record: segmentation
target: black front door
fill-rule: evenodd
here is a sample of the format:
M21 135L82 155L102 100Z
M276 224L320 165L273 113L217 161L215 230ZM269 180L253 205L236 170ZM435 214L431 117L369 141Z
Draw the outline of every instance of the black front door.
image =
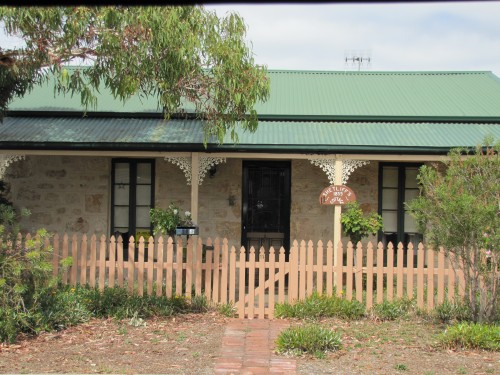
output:
M258 251L263 246L267 251L272 245L278 254L280 247L284 246L287 256L289 251L290 221L290 162L260 161L243 161L243 175L242 236L242 243L248 251L252 245Z

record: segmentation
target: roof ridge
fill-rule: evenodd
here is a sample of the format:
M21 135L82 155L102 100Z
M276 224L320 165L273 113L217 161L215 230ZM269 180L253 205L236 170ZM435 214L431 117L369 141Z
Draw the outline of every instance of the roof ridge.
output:
M492 71L484 70L461 70L455 71L445 70L441 71L437 70L431 70L427 71L423 70L419 71L407 70L394 71L390 70L364 71L334 70L319 70L297 69L267 69L268 72L273 73L286 73L309 74L330 74L334 75L339 74L364 75L450 75L457 74L455 75L464 74L492 74ZM87 65L65 65L62 67L69 69L76 69L90 67Z
M363 75L452 75L475 74L489 74L493 72L489 71L423 71L351 71L329 70L299 70L277 69L268 69L268 72L273 73L286 73L309 74L340 74Z

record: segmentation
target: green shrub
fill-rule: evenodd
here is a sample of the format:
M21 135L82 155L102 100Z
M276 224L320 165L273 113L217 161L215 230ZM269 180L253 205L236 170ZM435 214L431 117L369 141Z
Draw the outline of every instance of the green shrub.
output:
M404 298L391 301L386 300L379 304L375 304L372 310L373 315L379 320L388 321L393 320L407 316L407 315L413 307L413 302L407 298Z
M30 333L36 333L44 329L46 322L43 315L42 302L44 295L56 285L57 279L52 276L52 266L51 262L52 248L44 245L45 241L50 235L44 230L39 230L34 238L24 241L24 247L17 243L16 238L17 232L6 233L4 223L11 231L15 226L14 217L6 217L3 211L0 225L0 341L14 341L19 333L23 332Z
M276 352L283 354L290 354L295 355L312 354L318 356L328 351L334 351L341 348L341 341L340 334L329 329L316 324L307 324L309 325L301 326L291 327L284 330L280 333L276 341Z
M236 312L236 308L235 308L234 304L230 303L226 303L222 304L219 304L217 307L218 312L223 315L227 317L234 317Z
M191 303L190 305L191 311L196 313L200 313L208 311L209 307L209 305L207 299L205 295L194 295L191 299Z
M500 351L500 325L493 325L463 322L464 323L457 323L447 328L445 332L441 334L438 338L440 345L446 348L481 349L495 351Z
M276 304L275 309L275 316L281 318L289 318L312 319L323 317L336 317L346 319L358 319L364 316L366 310L365 305L356 300L350 301L334 296L319 295L319 294L315 292L304 300L298 301L293 304L286 303L280 304Z
M461 322L462 321L468 321L472 320L472 313L468 305L460 301L456 302L452 302L444 301L443 303L435 307L432 313L436 320L442 323L447 323L455 321Z

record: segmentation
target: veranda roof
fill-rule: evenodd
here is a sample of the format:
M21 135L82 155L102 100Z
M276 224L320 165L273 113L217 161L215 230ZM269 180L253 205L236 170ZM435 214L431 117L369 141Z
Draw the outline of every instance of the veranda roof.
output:
M234 146L228 138L222 147L210 142L208 150L280 152L370 152L445 153L452 147L472 147L481 142L486 134L500 138L500 79L490 72L351 72L270 70L271 98L265 103L258 103L256 108L259 116L259 128L255 134L239 132L240 143ZM193 119L164 121L154 98L134 97L124 103L101 91L98 95L98 108L84 116L79 96L54 97L53 85L48 84L34 89L30 94L13 102L8 116L0 126L0 149L42 149L181 150L187 151L204 150L201 121Z

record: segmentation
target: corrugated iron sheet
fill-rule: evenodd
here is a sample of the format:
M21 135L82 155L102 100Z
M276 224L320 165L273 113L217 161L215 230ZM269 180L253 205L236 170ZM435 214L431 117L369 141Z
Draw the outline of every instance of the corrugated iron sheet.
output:
M287 122L261 121L255 133L238 131L240 143L234 148L228 136L223 147L236 151L249 148L266 151L281 150L308 152L317 150L330 151L341 150L404 149L445 149L458 146L473 147L482 141L487 134L500 138L500 123L487 124L481 123L402 123L376 122ZM59 144L65 147L72 148L90 144L99 149L140 146L142 147L157 146L201 144L203 140L202 122L198 120L176 120L116 118L55 118L11 117L5 119L0 128L0 149L14 148L18 145L28 146L35 143L37 148L43 148L44 144ZM214 142L211 147L217 147Z
M298 116L347 116L346 120L360 116L405 117L457 117L500 117L500 80L490 72L343 72L285 71L271 70L269 74L271 85L271 97L266 103L259 103L256 109L260 116ZM12 111L82 111L79 96L54 97L53 85L45 85L36 88L22 99L17 99L9 106ZM156 99L152 97L144 98L134 97L124 103L114 99L110 94L102 93L98 95L98 105L96 111L124 113L144 113L159 112Z

